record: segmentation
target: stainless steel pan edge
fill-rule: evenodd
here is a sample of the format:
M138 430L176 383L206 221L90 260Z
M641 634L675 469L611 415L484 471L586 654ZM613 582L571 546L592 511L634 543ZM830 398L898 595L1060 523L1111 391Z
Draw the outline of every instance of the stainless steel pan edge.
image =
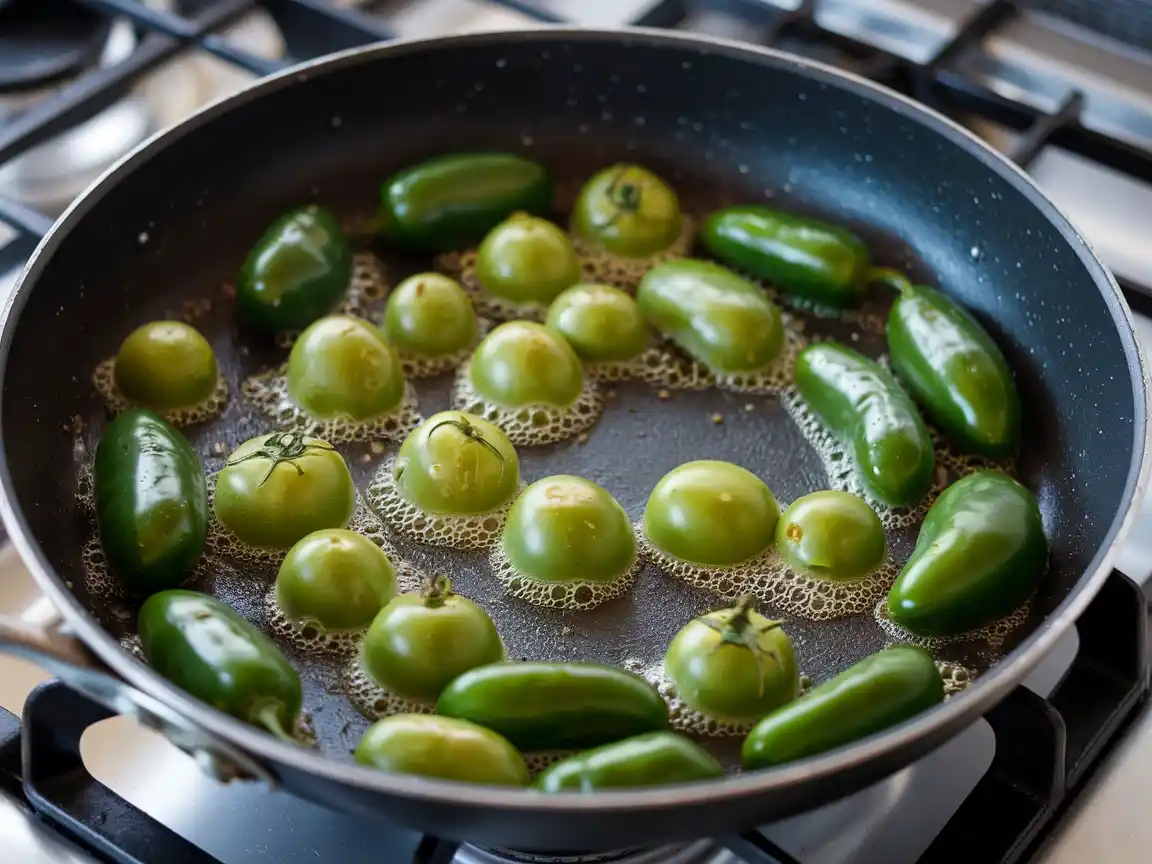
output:
M73 227L117 180L167 145L215 117L309 76L375 59L454 43L496 41L513 44L560 36L581 41L639 41L680 46L796 68L813 78L887 104L975 153L990 169L1018 188L1060 231L1092 274L1115 320L1128 360L1136 403L1133 456L1124 491L1124 506L1113 518L1104 542L1075 590L1006 660L979 679L966 693L905 724L836 751L776 769L680 787L580 796L552 796L388 774L327 760L316 753L282 743L185 695L125 652L93 619L54 571L30 532L15 496L5 452L0 459L0 515L24 563L80 640L149 702L157 702L176 714L176 724L194 731L204 746L226 760L233 754L265 781L275 775L260 768L261 762L379 793L438 803L505 809L529 814L533 811L597 813L618 810L656 810L706 802L715 804L857 770L896 751L924 752L927 740L964 728L1009 693L1074 623L1109 575L1117 549L1133 523L1137 504L1145 498L1152 469L1147 412L1152 386L1129 311L1112 276L1072 224L1024 173L974 135L942 115L867 80L820 63L733 41L684 35L644 28L621 30L545 27L538 30L476 34L401 41L341 52L282 72L205 108L174 129L154 135L99 178L62 216L33 253L0 316L0 370L9 357L15 325L41 270ZM56 661L53 669L70 678L68 669Z

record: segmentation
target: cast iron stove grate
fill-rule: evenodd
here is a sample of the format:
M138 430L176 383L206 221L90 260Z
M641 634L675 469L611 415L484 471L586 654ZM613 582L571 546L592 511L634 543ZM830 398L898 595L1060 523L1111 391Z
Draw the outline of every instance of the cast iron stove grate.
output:
M1078 623L1080 647L1072 668L1047 700L1021 687L986 716L999 742L992 766L918 862L936 864L957 860L1009 864L1023 860L1063 805L1079 790L1087 773L1147 696L1149 661L1146 640L1148 603L1138 586L1116 572ZM113 15L133 20L142 36L134 53L116 65L82 73L0 129L0 165L118 102L141 77L192 45L261 76L333 51L393 38L395 34L371 15L316 0L196 0L187 16L158 11L133 0L40 0L45 14L58 14L78 5L101 21ZM1007 24L1020 12L1010 0L990 0L977 8L927 60L912 61L855 38L827 31L817 23L817 0L804 0L795 10L779 10L757 0L711 0L731 15L746 16L759 43L789 47L799 43L849 56L853 70L948 113L967 112L1001 124L1020 134L1009 157L1025 168L1050 144L1145 182L1152 182L1152 151L1085 126L1080 120L1085 97L1073 90L1050 112L1008 97L957 72L949 63ZM87 773L78 752L82 732L110 714L54 681L35 690L25 706L23 724L0 708L0 786L99 859L120 864L210 864L216 860L113 793ZM257 58L217 32L259 5L268 10L284 34L289 55L280 61ZM47 215L0 195L0 220L16 230L16 240L0 251L0 272L23 261L52 222ZM752 864L802 864L756 831L718 841ZM420 864L448 864L458 844L397 831L397 854ZM657 0L632 25L673 28L710 2ZM565 20L528 0L489 0L547 24ZM1119 280L1132 307L1152 311L1152 286ZM71 60L52 74L61 75L83 65L85 44L78 38ZM986 827L978 833L964 828L977 822Z

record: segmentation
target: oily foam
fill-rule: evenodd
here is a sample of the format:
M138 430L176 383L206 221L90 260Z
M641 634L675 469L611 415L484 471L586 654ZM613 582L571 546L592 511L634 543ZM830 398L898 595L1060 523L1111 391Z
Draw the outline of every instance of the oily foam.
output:
M874 608L874 617L886 634L896 642L921 646L930 651L935 651L945 646L956 643L983 642L993 649L1000 649L1008 637L1026 621L1031 611L1031 599L1007 615L978 628L954 635L939 637L925 637L913 633L889 618L886 599L882 599Z
M605 383L636 380L652 386L676 390L704 390L716 385L715 378L707 368L682 353L670 342L662 342L650 346L631 360L589 363L585 365L585 374L594 381Z
M582 267L584 282L611 285L634 294L637 284L647 272L657 265L672 260L686 257L690 252L695 241L696 227L694 220L685 214L682 219L681 232L667 248L644 258L629 258L610 253L583 239L573 236L572 240Z
M217 475L213 473L206 478L209 500L210 517L206 550L237 561L263 562L279 564L287 554L288 549L271 549L254 547L241 540L219 521L215 515L214 496ZM365 536L382 548L397 569L398 577L401 558L388 539L384 527L357 492L353 514L345 528Z
M377 720L391 715L410 713L433 714L435 710L435 701L425 702L403 698L379 686L363 666L360 656L360 646L357 642L351 658L341 671L340 682L341 688L358 711L369 720Z
M675 730L691 735L719 738L741 738L747 735L756 722L738 722L714 718L693 709L681 700L672 681L666 674L662 662L638 672L656 688L669 707L670 725Z
M94 603L98 603L105 607L110 614L119 618L119 608L115 601L141 599L144 595L132 591L122 584L111 571L98 534L94 531L81 548L81 559L84 572L84 587L87 597ZM194 588L208 579L211 575L212 563L202 555L187 577L176 588Z
M337 305L329 314L335 315L340 314L363 318L371 320L372 307L387 297L391 289L387 279L383 263L371 253L361 252L353 255L353 268L348 287ZM299 336L301 331L296 330L277 332L275 339L276 344L283 348L290 348Z
M887 561L873 573L859 580L842 582L810 578L789 568L772 547L744 562L728 566L703 566L678 559L661 551L645 536L641 522L635 525L642 555L660 569L692 586L706 590L724 600L733 600L750 593L765 606L784 614L814 621L829 621L853 615L863 614L873 609L878 599L885 595L895 579L898 569L895 562Z
M964 665L947 661L937 661L936 665L941 675L944 685L945 699L949 698L965 690L974 680L977 676L976 671Z
M716 386L722 390L752 395L767 395L781 398L794 392L794 373L796 357L808 343L795 317L784 315L784 340L780 353L771 363L761 369L734 373L716 373Z
M604 407L597 384L588 376L584 376L583 387L575 401L564 407L542 404L511 408L490 403L474 389L468 370L469 362L465 361L458 372L453 389L452 404L453 409L480 416L502 429L514 446L535 446L553 443L575 437L593 426L601 416Z
M490 331L492 322L486 318L477 318L477 335L468 345L458 351L446 355L432 356L412 354L398 351L405 377L411 379L434 377L451 372L466 361L480 342Z
M229 388L226 380L218 374L213 392L203 401L194 405L161 413L164 418L175 427L182 427L206 422L221 414L227 405L229 394ZM111 357L101 362L94 370L92 378L95 389L110 412L119 413L135 405L119 389L115 382L115 357Z
M631 564L615 578L607 582L584 581L558 582L544 581L529 577L517 571L504 550L502 543L496 543L490 555L490 567L493 574L501 584L508 595L541 607L568 610L587 610L628 593L644 563L642 557L638 553Z
M396 486L393 474L395 458L390 458L374 473L366 492L367 503L377 516L394 532L428 545L459 549L487 548L499 538L509 509L525 484L500 508L482 514L466 515L434 514L425 512L407 500Z
M287 364L250 377L242 383L244 398L261 412L274 420L278 428L295 429L307 435L335 443L382 440L400 441L424 421L418 410L416 393L410 383L405 382L404 394L398 406L389 412L361 421L348 418L322 419L311 416L290 397L287 382Z

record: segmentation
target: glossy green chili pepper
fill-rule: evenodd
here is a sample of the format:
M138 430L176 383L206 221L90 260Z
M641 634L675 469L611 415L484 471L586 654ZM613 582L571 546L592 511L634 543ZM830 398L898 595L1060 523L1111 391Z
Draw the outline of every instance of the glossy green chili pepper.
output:
M904 284L889 314L886 333L889 352L895 372L939 428L962 449L994 459L1010 456L1018 446L1021 406L1012 373L1002 352L982 326L965 310L946 295L929 287Z
M282 738L289 740L301 708L302 696L300 678L284 656L269 638L227 605L210 596L186 590L170 590L153 595L143 605L139 614L139 633L144 657L155 671L191 695L235 717L261 727Z
M868 250L861 240L849 231L823 221L784 212L762 206L739 206L713 212L706 220L701 233L702 244L714 258L755 277L769 281L785 292L826 306L845 308L860 305L870 280L879 273L884 279L888 271L873 271Z
M241 315L248 325L267 334L302 329L331 310L348 287L352 272L352 248L335 216L319 206L311 205L287 213L272 224L252 249L243 266L237 286L237 303Z
M436 708L437 714L468 720L500 733L523 751L592 747L668 727L668 707L658 692L646 679L621 669L589 663L508 662L492 664L474 669L454 680L440 695Z
M540 790L551 793L567 791L593 792L604 789L655 786L684 783L714 778L723 775L723 768L716 758L685 736L664 731L641 735L584 752L556 763L538 777L534 785Z
M110 568L122 583L135 592L148 593L177 586L190 574L205 545L208 521L208 501L205 478L197 455L183 435L157 414L148 409L134 408L120 413L105 429L96 450L93 469L93 489L101 543Z
M678 259L657 265L645 274L637 288L637 304L648 323L672 339L697 360L712 370L723 373L734 373L760 369L775 359L783 346L784 334L780 310L758 287L722 266L702 260Z
M933 480L934 456L930 435L914 404L892 375L872 360L845 346L827 341L810 345L798 354L795 366L795 380L799 392L824 425L850 448L864 485L877 499L890 506L912 506L924 496Z
M953 635L974 629L1006 615L1026 601L1039 584L1047 561L1048 545L1039 508L1033 493L1011 478L993 470L968 475L945 490L931 507L920 530L915 549L888 594L888 617L912 632L926 636Z
M485 234L517 210L540 216L552 210L554 192L551 178L546 168L520 156L508 153L461 153L435 157L403 170L389 178L382 184L378 220L379 232L390 245L410 251L439 252L458 250L479 242Z
M778 765L824 752L887 729L941 702L944 695L943 682L932 655L920 647L896 645L873 654L764 718L749 732L742 749L742 764L748 770Z

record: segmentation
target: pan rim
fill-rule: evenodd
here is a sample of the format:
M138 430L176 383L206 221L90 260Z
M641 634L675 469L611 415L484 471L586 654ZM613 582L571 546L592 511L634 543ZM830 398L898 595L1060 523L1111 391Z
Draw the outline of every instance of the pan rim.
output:
M1110 573L1121 542L1129 532L1152 475L1148 415L1150 380L1132 316L1113 276L1072 223L1025 172L957 122L901 94L852 73L789 53L738 41L653 28L601 28L542 26L526 30L496 31L388 41L337 52L282 70L199 109L180 123L147 139L101 175L71 204L42 239L24 267L0 314L0 376L6 367L19 316L36 281L70 231L121 178L172 143L221 115L309 77L412 52L449 50L458 45L481 43L632 42L690 50L798 71L811 79L885 105L971 153L1025 196L1073 247L1108 307L1125 350L1137 412L1133 423L1134 449L1120 510L1115 514L1104 539L1073 591L1012 653L962 695L897 726L820 755L776 768L692 784L582 795L556 795L387 773L350 763L337 762L311 750L286 744L185 694L125 651L68 589L32 536L15 493L6 451L0 449L0 514L16 549L41 588L88 647L122 679L172 707L211 734L273 766L284 763L296 771L381 794L400 795L414 800L525 812L595 813L624 808L639 811L714 803L823 780L932 737L936 731L973 723L1024 679L1086 608Z

